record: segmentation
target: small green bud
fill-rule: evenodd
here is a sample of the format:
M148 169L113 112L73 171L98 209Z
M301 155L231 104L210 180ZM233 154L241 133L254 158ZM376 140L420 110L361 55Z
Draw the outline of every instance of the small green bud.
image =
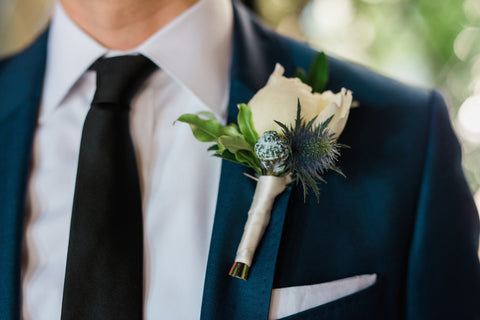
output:
M258 158L269 174L278 175L282 175L287 169L287 161L290 157L291 151L290 147L285 137L279 134L275 131L266 131L262 137L260 137L254 147L254 150Z

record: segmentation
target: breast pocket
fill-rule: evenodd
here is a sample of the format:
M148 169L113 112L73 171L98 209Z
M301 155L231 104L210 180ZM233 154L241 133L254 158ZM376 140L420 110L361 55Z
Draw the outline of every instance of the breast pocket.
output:
M332 320L339 319L343 320L354 319L383 319L382 305L380 301L381 295L379 294L381 281L381 277L378 277L375 273L366 275L356 276L324 283L312 285L277 289L273 290L270 310L269 319L287 319L291 320L310 319L327 319Z

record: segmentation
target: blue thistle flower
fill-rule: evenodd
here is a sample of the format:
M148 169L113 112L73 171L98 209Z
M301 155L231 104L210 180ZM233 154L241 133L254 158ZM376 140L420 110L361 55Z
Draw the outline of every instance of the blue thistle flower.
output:
M315 194L319 200L320 191L317 183L320 181L326 183L325 179L322 176L329 170L333 170L339 174L344 175L339 168L335 165L340 155L339 149L345 146L338 143L334 137L334 133L330 133L327 128L333 117L333 115L325 121L318 125L314 125L316 117L306 123L301 116L301 108L300 101L298 101L297 114L294 125L289 127L282 123L275 121L282 129L284 135L291 149L291 155L288 162L288 170L294 173L293 179L298 183L302 184L304 192L304 199L306 199L309 187Z

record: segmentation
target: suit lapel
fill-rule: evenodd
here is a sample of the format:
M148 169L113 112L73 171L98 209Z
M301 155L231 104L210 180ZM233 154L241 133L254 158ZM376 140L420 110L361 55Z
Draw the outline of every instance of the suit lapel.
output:
M248 171L245 167L223 160L217 207L213 229L206 275L202 308L202 319L240 319L266 319L268 314L276 260L283 228L291 187L278 197L272 212L272 218L255 256L248 281L244 281L228 276L228 272L234 261L236 250L243 232L243 228L247 218L247 213L254 194L256 182L242 174ZM248 102L255 92L263 87L274 68L275 62L280 62L286 69L286 73L292 75L294 68L286 49L277 37L265 36L270 32L255 24L247 10L234 2L235 21L234 34L234 52L232 64L228 122L236 122L237 112L237 103Z
M20 270L20 259L25 193L33 134L35 127L45 67L47 33L44 33L32 46L20 54L0 62L0 204L0 314L6 318L19 318Z

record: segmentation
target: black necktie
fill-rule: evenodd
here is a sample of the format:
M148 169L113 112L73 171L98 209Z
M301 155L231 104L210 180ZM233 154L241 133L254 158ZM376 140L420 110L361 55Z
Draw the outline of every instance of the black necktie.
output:
M98 60L90 68L97 71L97 88L83 127L72 214L62 309L62 319L143 319L143 231L141 199L136 161L129 130L129 112L131 100L143 82L157 68L152 62L143 56L122 56Z

